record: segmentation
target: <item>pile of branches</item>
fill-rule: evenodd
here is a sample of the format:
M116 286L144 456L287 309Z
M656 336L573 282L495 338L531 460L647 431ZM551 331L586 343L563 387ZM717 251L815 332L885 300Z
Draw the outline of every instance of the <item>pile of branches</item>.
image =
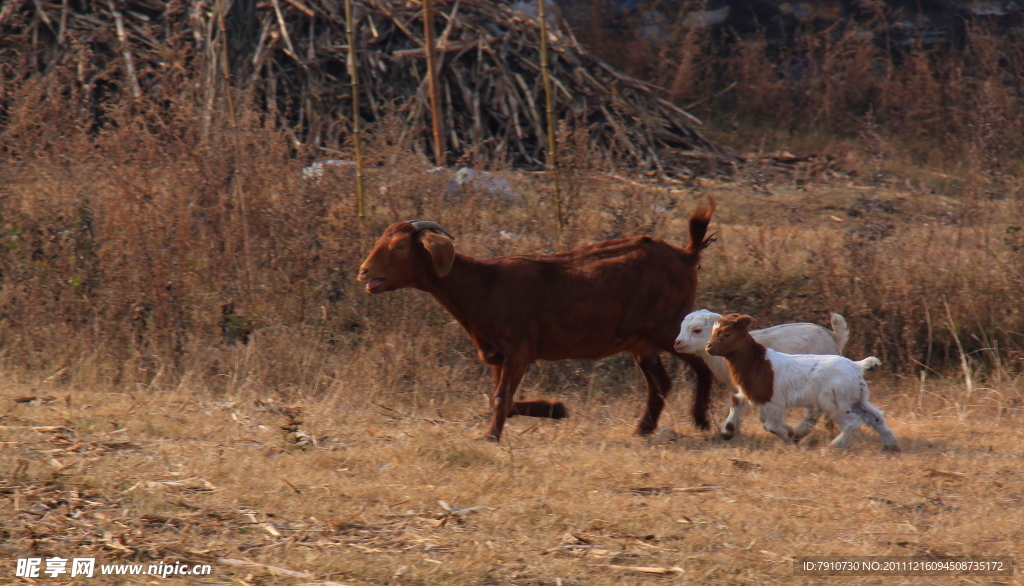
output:
M343 3L335 0L8 0L0 10L0 71L44 73L61 64L75 66L80 82L92 89L97 101L113 93L141 98L152 94L169 75L185 72L209 92L223 92L226 83L285 126L296 142L320 145L343 144L353 126ZM434 13L445 147L449 162L475 148L484 148L526 167L542 167L544 160L544 98L540 81L539 20L526 13L537 6L524 3L507 4L499 0L441 0ZM645 171L689 175L730 156L698 132L699 121L664 98L661 89L621 73L582 48L564 22L548 27L555 116L570 128L587 130L593 146ZM355 4L355 35L360 81L361 121L371 124L396 113L402 121L401 137L432 157L422 7L412 0L358 0ZM88 49L88 63L82 68L82 48ZM213 95L202 98L212 109Z

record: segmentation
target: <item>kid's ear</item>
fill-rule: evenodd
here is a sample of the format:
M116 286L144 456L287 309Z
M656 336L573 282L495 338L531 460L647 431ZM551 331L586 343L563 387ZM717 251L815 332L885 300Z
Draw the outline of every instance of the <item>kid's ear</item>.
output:
M736 325L744 329L748 329L750 325L754 324L754 320L751 316L743 315L736 321Z

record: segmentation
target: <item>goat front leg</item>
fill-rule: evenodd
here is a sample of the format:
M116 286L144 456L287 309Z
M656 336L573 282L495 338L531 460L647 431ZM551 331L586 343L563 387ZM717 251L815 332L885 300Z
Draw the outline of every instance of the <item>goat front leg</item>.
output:
M820 416L819 408L813 407L806 409L804 418L800 422L795 430L796 442L808 435L814 428L816 426Z
M741 418L749 403L741 393L737 393L731 396L731 407L725 423L720 433L723 440L729 440L739 434Z
M760 418L763 424L764 429L776 435L788 443L794 443L796 440L794 431L789 425L785 423L786 413L785 409L771 403L767 403L760 406Z
M518 401L513 401L512 406L506 414L506 418L518 416L523 416L556 419L563 419L568 417L569 413L563 402L537 399L536 400ZM496 390L500 382L503 369L503 365L494 365L492 370L494 383L494 387Z
M495 386L491 403L492 414L488 430L484 438L496 442L500 441L503 427L508 416L515 409L514 396L528 363L525 357L520 354L506 354L501 366L496 366L494 370Z
M536 399L538 400L519 401L515 401L506 417L523 416L556 419L563 419L569 416L568 410L562 402Z

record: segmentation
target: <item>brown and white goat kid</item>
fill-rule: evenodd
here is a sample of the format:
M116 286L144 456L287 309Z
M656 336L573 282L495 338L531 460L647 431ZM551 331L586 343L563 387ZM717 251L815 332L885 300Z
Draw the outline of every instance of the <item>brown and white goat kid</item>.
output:
M783 324L750 332L755 341L769 348L788 354L830 354L841 355L843 347L849 338L849 329L843 316L831 312L832 331L811 323L795 323ZM703 309L687 314L683 321L673 348L678 352L699 355L711 370L716 380L728 387L734 404L747 402L731 382L725 358L709 355L705 349L710 338L715 321L723 315ZM797 427L796 434L801 437L808 434L821 416L815 409L807 409L806 417ZM722 434L725 439L731 439L738 430L727 432L724 428Z
M753 317L731 314L717 319L706 349L710 355L725 357L732 382L749 402L759 406L760 418L765 429L788 441L798 442L810 429L816 421L795 431L786 424L786 411L790 408L809 408L830 416L842 432L830 443L835 449L848 447L855 432L865 422L878 433L886 450L899 451L897 440L886 424L883 412L870 403L868 387L863 377L864 371L881 363L876 357L869 357L857 362L835 355L789 355L767 348L755 341L748 330L753 321ZM726 440L737 431L745 403L735 400L722 433Z

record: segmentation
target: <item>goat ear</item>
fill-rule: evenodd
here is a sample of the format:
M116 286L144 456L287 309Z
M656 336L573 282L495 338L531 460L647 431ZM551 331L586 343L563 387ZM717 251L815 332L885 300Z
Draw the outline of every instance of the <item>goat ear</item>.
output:
M743 315L736 320L736 325L745 329L748 329L750 325L754 324L754 320L751 316Z
M455 250L452 242L446 237L429 232L422 232L421 241L424 247L430 254L438 277L445 277L451 269L455 258Z

